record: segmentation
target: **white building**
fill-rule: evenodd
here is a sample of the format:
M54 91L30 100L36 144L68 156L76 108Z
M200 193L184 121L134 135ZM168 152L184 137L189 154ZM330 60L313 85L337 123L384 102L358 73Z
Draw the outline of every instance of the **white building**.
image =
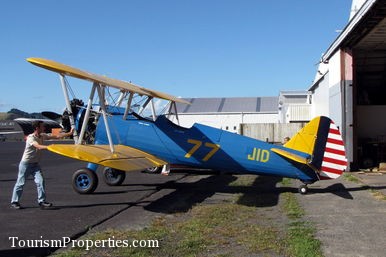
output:
M239 133L240 129L240 124L245 123L278 123L278 97L232 97L230 98L194 98L186 99L192 104L188 105L177 104L177 109L179 124L184 127L191 127L195 122L207 125L229 131ZM175 116L171 116L171 120L177 123Z
M312 113L312 92L308 91L281 91L279 95L278 110L279 119L279 123L297 123L308 122L313 118Z

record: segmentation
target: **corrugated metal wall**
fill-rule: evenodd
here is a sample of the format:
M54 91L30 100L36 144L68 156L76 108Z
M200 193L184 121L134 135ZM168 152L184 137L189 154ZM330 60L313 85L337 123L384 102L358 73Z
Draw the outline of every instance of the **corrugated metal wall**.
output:
M272 143L282 143L285 137L292 137L301 129L307 124L305 123L266 123L262 124L241 124L241 133L246 136L254 138L259 140L266 141Z
M191 127L194 123L198 123L222 129L233 132L239 133L240 129L240 124L245 123L276 123L278 120L278 113L218 113L196 114L188 114L184 113L178 115L179 119L179 125L185 127ZM177 124L174 114L169 119Z
M288 108L287 116L289 121L293 122L294 121L307 121L311 120L311 105L309 104L292 104L294 105L290 105Z

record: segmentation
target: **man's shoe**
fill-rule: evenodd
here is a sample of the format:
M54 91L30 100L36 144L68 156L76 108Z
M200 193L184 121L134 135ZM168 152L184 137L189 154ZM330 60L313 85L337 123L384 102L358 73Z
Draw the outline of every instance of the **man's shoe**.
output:
M21 205L17 202L12 202L11 204L11 208L16 209L21 209Z
M52 203L50 203L43 201L45 202L40 202L39 205L41 209L45 209L51 207L52 205Z

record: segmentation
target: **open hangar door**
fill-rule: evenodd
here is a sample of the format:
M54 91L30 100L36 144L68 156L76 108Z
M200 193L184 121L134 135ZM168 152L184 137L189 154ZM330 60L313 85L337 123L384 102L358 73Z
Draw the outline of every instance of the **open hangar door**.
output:
M386 162L386 14L386 6L385 9L379 11L377 16L372 17L363 27L363 31L371 30L352 47L353 63L353 109L353 120L354 162L358 168L369 168L378 167L379 163ZM375 23L376 19L380 22ZM373 28L369 27L373 24Z

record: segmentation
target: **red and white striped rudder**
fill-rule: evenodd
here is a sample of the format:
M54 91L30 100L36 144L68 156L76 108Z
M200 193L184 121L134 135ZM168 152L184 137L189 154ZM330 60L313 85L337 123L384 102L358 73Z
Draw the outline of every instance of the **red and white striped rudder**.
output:
M339 130L335 124L330 120L329 130L327 135L327 139L320 169L320 174L319 172L320 179L333 179L337 178L346 170L347 166L347 161L345 153L345 149L343 140Z

